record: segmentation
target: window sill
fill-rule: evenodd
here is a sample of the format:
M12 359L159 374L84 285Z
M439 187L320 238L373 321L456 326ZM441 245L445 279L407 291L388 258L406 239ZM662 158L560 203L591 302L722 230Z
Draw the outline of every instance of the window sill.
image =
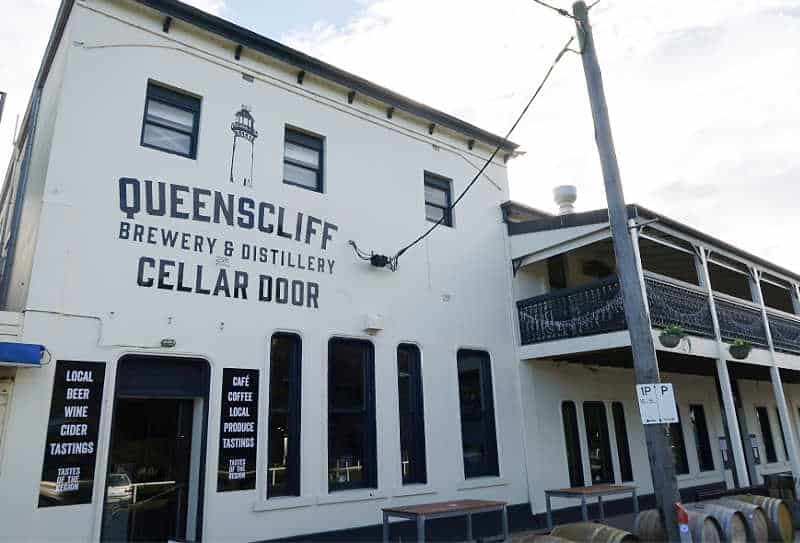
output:
M457 487L458 491L504 486L508 486L511 482L499 477L491 476L489 477L480 477L466 480Z
M253 511L257 512L266 511L297 508L310 506L316 503L316 497L301 497L279 497L258 501L253 504Z
M388 498L386 492L376 489L356 489L352 490L335 491L335 492L317 497L317 504L321 505L330 504L376 500Z
M391 497L403 497L423 495L432 495L437 493L437 491L428 485L418 484L411 484L394 489L391 493Z

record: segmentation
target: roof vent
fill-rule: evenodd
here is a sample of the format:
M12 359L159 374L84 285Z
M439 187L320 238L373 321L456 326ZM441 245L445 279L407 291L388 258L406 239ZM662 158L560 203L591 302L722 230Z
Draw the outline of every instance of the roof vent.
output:
M562 215L574 213L575 210L573 205L577 199L577 187L573 185L562 185L557 187L553 190L555 203L559 206L558 214Z

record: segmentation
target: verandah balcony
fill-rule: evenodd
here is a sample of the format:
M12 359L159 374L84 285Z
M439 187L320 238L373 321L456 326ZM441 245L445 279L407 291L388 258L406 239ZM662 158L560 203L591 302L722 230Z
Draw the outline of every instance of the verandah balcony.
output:
M517 303L521 343L527 345L627 330L619 280L615 275L605 279L523 300ZM672 281L646 273L645 281L653 328L662 328L672 325L679 325L690 335L713 338L714 332L707 292L699 287ZM714 297L722 339L730 342L742 338L757 347L767 348L767 338L760 309L753 304L715 293ZM781 312L768 310L768 319L776 350L800 355L800 320Z

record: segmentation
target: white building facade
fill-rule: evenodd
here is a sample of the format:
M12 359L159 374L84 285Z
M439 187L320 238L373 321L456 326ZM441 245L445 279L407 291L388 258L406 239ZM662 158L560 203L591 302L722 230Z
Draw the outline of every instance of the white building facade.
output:
M463 498L495 499L509 502L513 527L541 525L545 489L603 482L635 482L646 497L652 486L628 359L626 331L608 307L576 324L576 313L537 315L532 308L564 293L614 283L607 220L582 214L560 220L508 202L507 162L517 147L501 138L174 0L67 0L62 4L0 198L0 296L0 539L250 541L318 537L352 539L356 529L377 536L382 507ZM716 338L710 311L700 329L686 324L692 348L665 358L664 377L674 383L683 420L680 486L687 490L759 484L763 475L791 469L800 402L799 358L793 348L798 278L745 255L741 261L792 293L777 315L789 342L759 337L744 370L718 394L714 374L730 334ZM730 436L728 450L737 462L723 461L724 418L740 414L764 459L759 464ZM439 220L444 224L403 256L396 271L369 264L370 251L391 255ZM450 206L498 145L501 151L457 209ZM776 396L768 372L784 369L786 403ZM688 291L713 300L701 279ZM748 315L764 306L744 302ZM725 259L742 256L724 247Z

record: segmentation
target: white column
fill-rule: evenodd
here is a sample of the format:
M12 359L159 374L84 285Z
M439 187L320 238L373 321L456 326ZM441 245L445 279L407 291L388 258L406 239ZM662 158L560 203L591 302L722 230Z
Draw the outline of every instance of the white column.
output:
M708 296L710 309L717 347L717 353L716 368L721 391L730 440L729 449L733 456L738 482L741 487L749 486L748 464L742 442L727 362L726 348L722 340L715 302L708 269L708 253L706 247L698 246L701 262L702 282Z
M780 369L777 365L773 340L769 324L768 315L764 302L761 288L760 271L754 268L750 270L754 279L756 300L761 309L771 361L770 374L779 414L779 422L783 430L789 455L796 495L800 496L800 455L790 414L787 404L780 374Z

